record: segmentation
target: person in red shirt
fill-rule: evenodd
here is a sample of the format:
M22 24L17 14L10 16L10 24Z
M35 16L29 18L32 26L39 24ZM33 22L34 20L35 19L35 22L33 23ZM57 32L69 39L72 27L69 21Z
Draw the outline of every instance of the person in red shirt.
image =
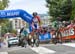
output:
M68 28L72 28L74 26L74 22L75 21L71 20L71 24L66 27Z

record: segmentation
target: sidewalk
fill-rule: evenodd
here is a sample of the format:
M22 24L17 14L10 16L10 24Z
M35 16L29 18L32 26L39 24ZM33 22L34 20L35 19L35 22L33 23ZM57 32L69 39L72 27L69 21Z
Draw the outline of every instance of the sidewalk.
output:
M2 48L7 48L8 47L8 43L6 39L5 38L2 44L1 43Z
M73 47L75 47L75 43L63 43L63 45Z

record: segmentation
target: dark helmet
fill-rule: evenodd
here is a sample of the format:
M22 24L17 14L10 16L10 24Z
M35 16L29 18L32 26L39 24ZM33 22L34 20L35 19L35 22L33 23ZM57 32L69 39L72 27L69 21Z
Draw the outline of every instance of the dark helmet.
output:
M33 14L33 16L37 16L37 12L33 12L32 16Z

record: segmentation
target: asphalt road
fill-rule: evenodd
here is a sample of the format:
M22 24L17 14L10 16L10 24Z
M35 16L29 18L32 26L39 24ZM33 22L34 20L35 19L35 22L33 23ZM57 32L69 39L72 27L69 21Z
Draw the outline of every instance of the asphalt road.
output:
M22 47L24 48L20 47L15 46L17 47L5 48L0 49L0 54L75 54L75 47L65 45L57 44L58 45L50 44L43 44L45 45L41 45L38 47L33 47L33 48L29 46L26 48ZM74 45L75 45L75 44L74 43Z

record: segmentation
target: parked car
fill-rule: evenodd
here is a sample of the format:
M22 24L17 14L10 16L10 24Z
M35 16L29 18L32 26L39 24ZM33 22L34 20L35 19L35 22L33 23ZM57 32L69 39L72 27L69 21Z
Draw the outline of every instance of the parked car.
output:
M19 41L19 38L17 37L11 37L9 38L8 39L8 47L11 47L13 45L18 45Z

